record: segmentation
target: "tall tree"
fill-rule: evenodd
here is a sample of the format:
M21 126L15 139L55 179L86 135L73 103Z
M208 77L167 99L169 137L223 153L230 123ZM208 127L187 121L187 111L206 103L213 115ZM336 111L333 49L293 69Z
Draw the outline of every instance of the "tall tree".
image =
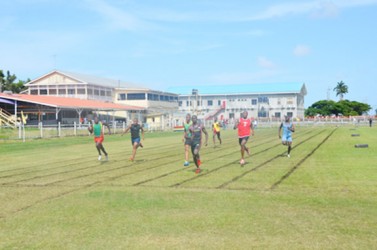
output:
M4 78L5 76L2 70L0 70L0 94L2 92L4 88L4 84L5 80Z
M338 82L336 87L333 89L336 93L336 97L337 96L339 95L340 101L344 99L343 98L344 94L348 93L348 87L343 81L339 81L341 82Z
M14 93L19 93L25 89L25 83L29 82L30 80L29 78L26 82L21 80L18 80L18 82L15 82L17 78L15 74L11 74L8 70L5 76L2 69L1 71L0 69L0 93L4 91L11 91Z

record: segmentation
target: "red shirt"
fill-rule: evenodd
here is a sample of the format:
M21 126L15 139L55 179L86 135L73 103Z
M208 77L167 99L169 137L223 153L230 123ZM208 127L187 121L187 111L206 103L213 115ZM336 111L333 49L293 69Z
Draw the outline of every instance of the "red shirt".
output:
M248 119L240 118L238 126L238 134L239 138L241 138L250 136L251 128L251 119Z

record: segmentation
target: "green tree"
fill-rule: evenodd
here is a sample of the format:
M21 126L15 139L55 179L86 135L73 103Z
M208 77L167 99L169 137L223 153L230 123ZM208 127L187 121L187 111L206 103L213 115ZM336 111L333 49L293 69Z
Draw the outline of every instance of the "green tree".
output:
M341 82L338 82L336 87L333 89L336 93L336 97L337 96L339 95L340 101L343 100L344 94L348 93L348 87L343 81L339 81Z
M0 92L7 91L11 91L14 93L19 93L23 90L25 89L25 83L26 83L31 80L29 78L26 82L21 80L20 80L17 82L15 82L17 78L15 74L11 74L8 70L5 76L2 70L0 70Z
M330 100L322 100L312 104L309 108L305 110L305 116L314 116L319 115L323 116L338 115L352 116L365 114L367 112L371 109L371 106L367 104L354 101L344 100L337 102Z

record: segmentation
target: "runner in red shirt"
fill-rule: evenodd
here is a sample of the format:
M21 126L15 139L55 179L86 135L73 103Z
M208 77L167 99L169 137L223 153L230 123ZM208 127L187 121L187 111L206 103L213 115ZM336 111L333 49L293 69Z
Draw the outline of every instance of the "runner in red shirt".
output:
M244 156L245 150L249 156L250 154L249 150L246 146L246 144L248 140L251 135L254 135L253 125L251 119L247 119L248 113L249 112L245 111L244 111L241 116L239 120L236 120L236 122L234 126L234 129L238 129L238 132L239 142L241 149L241 158L240 163L242 167L245 163Z

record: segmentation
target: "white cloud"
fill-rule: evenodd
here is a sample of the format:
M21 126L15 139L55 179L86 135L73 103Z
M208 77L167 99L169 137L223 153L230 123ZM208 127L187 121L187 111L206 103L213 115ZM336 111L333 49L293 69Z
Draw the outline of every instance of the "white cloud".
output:
M268 19L277 18L289 15L298 15L309 14L315 17L332 17L338 15L339 11L344 8L350 8L359 7L377 4L377 0L350 0L346 1L342 0L334 0L330 1L319 1L297 2L285 3L273 5L269 6L266 10L259 13L248 18L248 20L263 20Z
M310 54L311 53L311 49L308 46L304 45L298 45L294 48L293 53L294 55L299 57L304 56L306 56Z
M110 24L110 28L115 29L127 30L132 31L138 31L154 29L161 29L157 26L149 22L145 21L141 18L136 15L111 5L105 1L99 0L88 1L88 6L95 11Z
M340 11L340 7L332 2L328 1L324 2L321 2L318 9L314 10L313 11L311 15L312 17L317 18L321 18L334 17L338 16L338 15Z
M264 57L258 57L257 61L259 66L263 68L270 69L275 68L276 66L272 61Z

